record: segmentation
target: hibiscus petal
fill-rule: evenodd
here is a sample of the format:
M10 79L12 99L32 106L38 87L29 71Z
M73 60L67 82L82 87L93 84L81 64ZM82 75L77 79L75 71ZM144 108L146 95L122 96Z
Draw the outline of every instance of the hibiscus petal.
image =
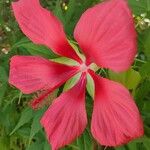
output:
M47 134L48 139L52 146L52 150L56 150L61 147L70 143L81 134L84 130L86 126L87 122L87 118L85 108L85 95L86 77L84 72L76 85L72 88L66 92L60 95L48 109L44 115L41 120L41 123L44 127Z
M62 24L61 23L52 13L41 7L39 0L20 0L16 2L13 2L12 4L13 10L16 18L18 22L21 29L26 36L35 43L38 44L42 44L47 46L53 50L56 53L63 56L67 57L72 58L78 61L81 61L77 54L75 52L69 44L65 35Z
M78 67L72 67L61 64L60 64L53 62L52 62L41 57L35 56L13 56L11 59L10 66L10 70L9 83L20 89L22 92L28 94L34 92L38 90L45 90L47 89L52 90L62 84L72 76L78 72Z
M110 0L100 3L94 7L87 10L81 17L75 29L74 34L75 38L79 44L84 53L86 54L87 58L87 64L94 62L101 67L108 68L118 72L118 71L122 71L127 70L132 63L136 53L136 32L135 32L133 19L130 11L125 0Z
M117 146L123 144L125 144L131 140L132 140L143 135L143 124L137 107L135 103L127 89L120 84L101 77L97 75L92 72L90 72L90 73L94 80L95 84L95 94L94 107L92 117L91 130L94 137L97 141L103 145L110 146Z

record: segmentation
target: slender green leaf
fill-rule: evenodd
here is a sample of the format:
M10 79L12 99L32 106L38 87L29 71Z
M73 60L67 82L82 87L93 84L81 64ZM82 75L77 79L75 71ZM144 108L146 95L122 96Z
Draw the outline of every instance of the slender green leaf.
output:
M31 126L31 128L29 140L29 144L30 144L32 139L38 131L40 131L42 128L39 121L40 121L41 116L42 117L44 110L42 109L37 112L36 113L33 119Z
M15 132L22 126L30 121L33 117L33 110L32 109L27 107L28 108L26 108L22 111L21 116L17 124L13 130L10 134L11 135Z
M77 144L80 150L93 150L93 145L91 137L88 131L86 129L84 133L80 138L77 139Z

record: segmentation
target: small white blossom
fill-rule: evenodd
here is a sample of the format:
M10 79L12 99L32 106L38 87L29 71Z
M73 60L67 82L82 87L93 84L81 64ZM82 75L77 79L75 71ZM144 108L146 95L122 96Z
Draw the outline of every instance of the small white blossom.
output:
M141 16L141 17L145 18L147 14L146 13L142 13Z
M3 47L1 51L5 54L8 54L8 49L4 48Z
M144 22L149 23L150 23L150 19L146 18L145 17Z
M7 26L5 27L6 31L10 32L12 30Z

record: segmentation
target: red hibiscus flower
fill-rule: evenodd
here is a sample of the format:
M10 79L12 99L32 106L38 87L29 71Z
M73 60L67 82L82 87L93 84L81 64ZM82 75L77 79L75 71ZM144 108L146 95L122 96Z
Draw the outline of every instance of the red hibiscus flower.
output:
M18 88L24 93L29 94L41 90L45 91L40 97L33 101L32 106L35 107L53 91L74 75L81 72L81 76L77 84L73 87L59 96L52 104L45 113L41 120L41 123L45 129L49 141L53 150L56 150L61 147L72 142L76 138L84 131L87 123L87 119L85 107L85 99L86 77L88 74L93 78L95 85L94 105L91 123L91 131L93 136L100 144L108 146L116 146L124 144L133 139L143 135L143 124L138 110L132 97L126 88L120 84L101 77L91 70L89 66L93 62L102 68L107 68L117 72L128 70L133 61L136 53L136 34L131 13L125 0L108 0L91 8L84 12L75 28L74 36L86 58L85 62L78 56L68 42L61 23L52 13L41 7L39 0L20 0L12 4L15 16L23 33L32 41L37 44L42 44L48 47L57 54L63 56L73 59L78 62L78 66L70 66L58 63L36 56L15 56L11 59L10 68L10 74L9 83Z

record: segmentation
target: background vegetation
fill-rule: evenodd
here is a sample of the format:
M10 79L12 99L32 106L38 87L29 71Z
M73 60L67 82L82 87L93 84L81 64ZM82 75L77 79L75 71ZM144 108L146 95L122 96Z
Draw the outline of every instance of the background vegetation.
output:
M14 55L39 55L48 58L52 58L56 56L45 47L35 45L31 42L23 35L18 26L14 18L11 8L11 0L0 0L0 150L50 150L50 147L46 140L45 135L42 128L39 123L39 120L46 108L46 106L36 111L34 111L27 105L34 95L24 95L18 90L12 87L8 84L9 66L9 62L10 58ZM150 150L150 19L150 0L129 0L129 4L134 14L135 24L136 29L138 34L138 53L134 63L131 69L126 72L118 74L110 71L106 71L102 74L108 78L122 83L130 90L134 97L138 106L144 121L145 135L141 138L133 141L128 144L121 147L115 148L107 148L108 149L123 150ZM69 38L72 38L73 29L81 14L89 7L101 1L99 0L41 0L42 5L52 11L60 18L64 25L67 34ZM63 150L101 150L106 149L99 145L95 142L90 133L89 126L88 126L85 131L83 135L70 145L66 146ZM92 109L92 101L91 97L87 93L87 109L89 118L90 118Z

